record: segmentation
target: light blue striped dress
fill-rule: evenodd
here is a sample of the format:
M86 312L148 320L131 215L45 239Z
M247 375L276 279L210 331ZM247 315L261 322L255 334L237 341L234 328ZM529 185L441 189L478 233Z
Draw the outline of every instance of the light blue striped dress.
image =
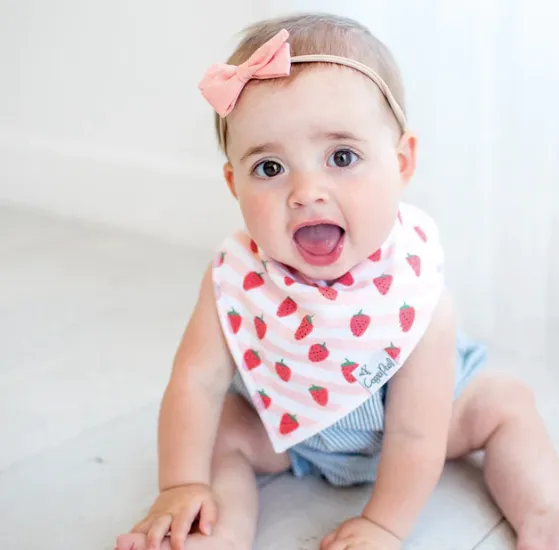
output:
M384 407L386 392L386 385L362 405L330 427L289 449L293 474L297 477L311 475L324 478L334 486L346 486L373 482L376 476L383 436L384 418ZM482 368L486 361L487 356L485 347L470 341L459 333L457 341L455 391L455 399L478 370ZM231 390L239 393L252 403L240 376L237 372Z

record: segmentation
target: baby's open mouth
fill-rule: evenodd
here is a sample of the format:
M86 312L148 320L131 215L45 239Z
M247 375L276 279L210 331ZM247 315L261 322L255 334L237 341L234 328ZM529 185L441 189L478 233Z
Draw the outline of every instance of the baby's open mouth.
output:
M308 254L315 256L327 256L332 254L339 245L345 233L344 229L337 225L328 223L321 223L314 225L307 225L300 228L295 232L294 237L296 244Z

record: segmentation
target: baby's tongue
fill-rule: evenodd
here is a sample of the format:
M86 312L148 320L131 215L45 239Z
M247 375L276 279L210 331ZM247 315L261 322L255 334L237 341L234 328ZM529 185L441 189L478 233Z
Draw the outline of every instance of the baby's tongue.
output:
M328 224L320 224L318 225L302 227L295 233L294 238L298 245L308 253L319 256L324 256L332 253L340 240L342 234L342 230L339 226Z

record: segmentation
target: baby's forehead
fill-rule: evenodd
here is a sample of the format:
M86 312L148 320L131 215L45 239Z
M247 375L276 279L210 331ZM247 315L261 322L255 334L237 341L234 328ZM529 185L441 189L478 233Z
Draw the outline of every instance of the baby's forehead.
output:
M269 103L280 107L285 103L290 103L294 106L309 100L320 103L347 101L351 99L364 101L373 104L375 99L382 103L383 96L377 86L366 76L350 68L333 64L309 64L303 67L295 66L290 77L271 80L253 80L249 82L242 94L240 101L234 109L238 112L246 103Z
M288 134L301 128L319 131L325 129L355 131L364 130L370 125L379 121L385 107L385 102L382 94L371 80L350 68L335 66L315 66L287 78L273 81L252 81L244 90L233 112L229 115L227 123L231 138L243 141L247 138L265 137L268 133Z

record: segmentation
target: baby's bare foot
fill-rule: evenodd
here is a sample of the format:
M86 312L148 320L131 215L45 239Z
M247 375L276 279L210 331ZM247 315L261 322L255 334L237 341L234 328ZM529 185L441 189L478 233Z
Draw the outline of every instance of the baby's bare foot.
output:
M555 509L537 513L527 519L518 534L518 539L517 550L559 550L559 509Z
M245 548L238 545L227 539L221 537L217 534L210 536L203 535L199 533L195 533L188 536L185 546L189 550L245 550ZM115 550L147 550L146 536L142 534L126 534L118 537ZM161 545L161 550L171 550L170 539L165 537Z

